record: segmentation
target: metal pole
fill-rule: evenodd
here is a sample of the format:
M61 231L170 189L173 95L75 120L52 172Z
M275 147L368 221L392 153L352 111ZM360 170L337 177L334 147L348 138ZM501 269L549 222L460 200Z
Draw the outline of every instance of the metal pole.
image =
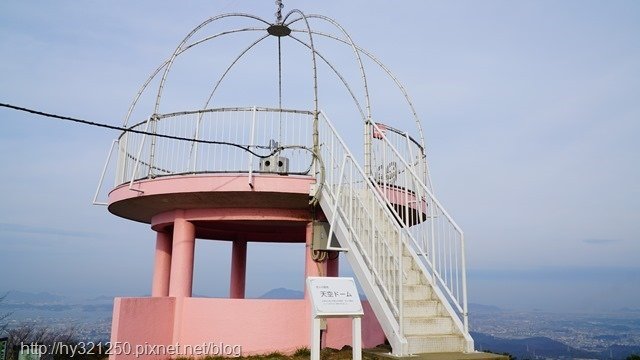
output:
M352 360L362 360L362 347L361 324L361 318L357 316L352 318Z
M468 321L468 313L467 294L466 271L466 263L465 248L464 233L460 232L461 244L461 254L462 276L463 308L463 319L465 332L469 332Z
M250 146L254 145L255 141L255 132L256 118L257 108L254 106L252 110L252 123L250 136L251 142ZM253 160L252 156L254 156L250 153L249 152L248 158L249 158L248 162L249 170L248 168L249 174L249 185L253 190Z
M321 326L319 318L314 317L312 318L311 335L311 360L320 360L320 328Z
M104 202L97 202L98 195L104 179L108 165L110 161L113 151L114 146L118 143L118 139L114 140L113 141L109 151L107 158L104 165L96 191L92 203L95 205L108 205L108 203Z

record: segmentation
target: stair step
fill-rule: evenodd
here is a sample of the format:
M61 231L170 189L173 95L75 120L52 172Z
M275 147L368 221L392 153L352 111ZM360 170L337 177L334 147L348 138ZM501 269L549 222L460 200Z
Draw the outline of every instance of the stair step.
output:
M410 354L429 353L462 352L465 352L465 346L466 342L463 336L459 335L433 335L429 336L407 336L408 346L408 350Z
M404 317L404 331L406 335L448 335L453 334L454 330L453 323L451 319L447 317Z
M402 266L404 271L409 271L411 270L416 271L420 271L417 265L411 256L403 256L402 262ZM389 257L384 257L380 256L376 261L380 264L384 264L385 269L396 270L396 262Z
M442 314L442 310L439 301L435 300L405 300L403 305L404 307L404 313L406 317L428 317L437 316Z
M404 275L404 284L407 285L426 285L423 280L424 279L422 273L416 270L411 269L411 270L406 271Z
M421 285L404 285L403 288L404 289L403 294L403 300L428 300L432 299L432 291L429 285L419 284Z

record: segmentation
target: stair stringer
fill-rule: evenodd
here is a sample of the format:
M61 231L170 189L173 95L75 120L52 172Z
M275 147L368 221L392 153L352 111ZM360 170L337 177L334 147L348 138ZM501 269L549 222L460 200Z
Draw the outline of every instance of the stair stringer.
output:
M335 221L332 207L326 199L331 196L325 188L320 199L320 206L329 222L333 224L333 232L341 247L347 250L345 254L357 279L365 294L373 311L381 326L392 348L392 354L396 356L409 356L407 339L400 333L400 326L392 310L388 305L373 276L359 250L351 238L354 234L347 227L342 216L337 216Z

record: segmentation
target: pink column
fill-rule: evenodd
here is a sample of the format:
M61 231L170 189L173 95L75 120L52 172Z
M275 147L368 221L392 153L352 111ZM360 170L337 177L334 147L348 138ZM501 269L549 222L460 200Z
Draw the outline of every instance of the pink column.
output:
M169 296L169 288L171 267L172 247L172 236L170 233L158 232L157 233L153 278L152 287L152 297L164 297Z
M177 210L174 222L173 238L172 257L170 279L169 296L176 297L191 297L192 293L195 240L195 226L184 219L183 211Z
M306 289L306 278L311 276L313 277L321 275L320 269L325 265L321 263L316 263L311 256L311 252L313 236L313 222L309 222L306 226L306 234L305 257L305 300L308 296Z
M339 275L339 253L337 252L330 252L329 254L329 258L327 261L327 276L330 277L338 277Z
M237 299L245 299L246 267L247 245L246 240L234 240L232 247L231 276L230 279L230 298Z

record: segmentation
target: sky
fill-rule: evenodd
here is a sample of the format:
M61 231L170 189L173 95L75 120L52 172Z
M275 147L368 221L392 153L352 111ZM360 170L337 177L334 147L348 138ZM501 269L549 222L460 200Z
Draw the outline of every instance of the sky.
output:
M342 24L358 44L376 54L405 85L423 122L435 193L466 233L470 301L511 308L538 308L559 311L603 311L640 305L640 165L640 3L636 1L401 1L327 1L319 2L285 1L284 13L294 8L330 16ZM120 295L131 296L149 294L155 235L148 226L118 218L91 203L110 143L118 134L0 108L0 290L43 291L74 296ZM274 1L194 1L188 2L122 1L2 1L0 10L0 102L121 126L130 102L148 75L170 54L184 36L204 19L221 13L246 12L274 21ZM250 244L247 293L255 297L275 287L302 289L303 249L300 245ZM274 61L272 41L239 71L231 73L219 103L250 106L267 93L273 102ZM243 37L216 44L213 57L194 57L194 62L180 70L165 95L167 111L203 98L199 80L209 73L190 70L205 65L220 71L251 40ZM224 297L228 288L230 246L226 243L200 240L196 246L195 294ZM353 109L343 111L341 105L350 102L345 92L327 90L335 80L328 75L320 83L321 106L340 124L348 141L359 141L360 121ZM308 104L308 90L296 74L308 74L308 66L295 60L305 53L288 46L284 95L289 105ZM382 119L410 118L397 93L372 74L371 86L374 108ZM355 82L359 75L352 63L343 70ZM328 46L328 53L339 61L348 56ZM408 120L400 126L414 126Z

